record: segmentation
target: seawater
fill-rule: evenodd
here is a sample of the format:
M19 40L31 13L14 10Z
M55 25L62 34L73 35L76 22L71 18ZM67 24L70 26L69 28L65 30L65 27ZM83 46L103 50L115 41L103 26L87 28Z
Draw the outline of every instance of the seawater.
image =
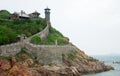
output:
M115 62L120 62L120 56L118 55L114 56L116 55L107 55L105 56L92 56L92 57L104 62L105 64L113 66L115 70L112 70L104 72L92 74L82 75L83 76L120 76L120 64L112 63Z

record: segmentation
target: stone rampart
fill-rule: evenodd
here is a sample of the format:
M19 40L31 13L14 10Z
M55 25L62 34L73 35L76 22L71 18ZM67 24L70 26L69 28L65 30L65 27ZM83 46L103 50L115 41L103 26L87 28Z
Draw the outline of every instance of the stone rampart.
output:
M50 22L47 22L47 27L46 25L45 29L38 33L24 40L26 42L30 42L31 38L36 35L39 35L43 41L48 35L49 33L49 31L51 24Z
M36 57L39 62L45 64L50 64L52 63L59 64L63 63L62 58L62 54L66 54L70 52L72 52L78 49L74 46L70 45L58 46L60 45L35 45L28 42L22 43L23 42L19 42L17 43L6 45L0 46L0 56L11 56L15 55L19 52L20 52L23 47L23 43L24 44L24 48L28 50L26 51L34 57Z
M41 63L48 64L54 63L57 64L63 63L62 58L62 54L66 54L77 50L77 49L75 46L69 45L60 46L56 45L34 45L29 43L25 43L26 47L25 45L25 48L30 51L27 51L31 53L35 56L34 57L36 56L38 61Z
M11 56L16 54L21 51L21 43L19 42L17 43L16 43L5 45L0 46L0 56Z
M49 30L51 25L50 23L47 23L47 25L45 29L36 35L40 35L38 36L42 37L40 38L44 40L48 35L49 34Z

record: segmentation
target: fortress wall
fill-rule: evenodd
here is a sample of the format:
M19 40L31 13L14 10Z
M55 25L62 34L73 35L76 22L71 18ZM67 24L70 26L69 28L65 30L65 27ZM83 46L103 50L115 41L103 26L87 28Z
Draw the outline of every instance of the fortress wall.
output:
M36 35L39 35L43 41L47 36L48 36L50 27L50 23L47 23L47 25L45 29Z
M62 54L67 54L67 53L75 51L77 48L75 46L67 45L62 46L54 45L38 45L30 44L29 42L25 42L24 44L24 48L26 48L28 53L29 53L34 57L36 57L39 62L45 64L51 64L52 63L59 64L63 63L62 56ZM0 56L11 56L15 55L19 52L21 51L22 47L23 44L19 42L17 43L6 45L0 46Z
M0 56L9 56L17 54L19 51L20 53L21 47L21 43L19 42L17 43L16 43L5 45L0 46Z
M30 40L33 36L38 35L40 36L43 41L48 35L49 33L49 31L51 24L50 22L47 22L47 27L46 25L45 29L38 33L24 40L26 42L30 42Z
M66 54L70 52L75 51L75 47L71 46L66 46L68 45L62 46L58 46L52 45L54 46L41 46L41 50L42 52L37 55L39 55L38 58L39 62L44 62L44 64L51 64L52 63L59 64L63 63L63 61L62 54Z
M77 48L73 46L69 45L62 46L52 45L35 45L27 43L24 45L26 45L25 48L30 51L27 51L33 54L33 55L37 57L37 59L40 63L47 64L56 63L54 64L59 64L63 63L62 56L62 54L67 54L67 53L75 51Z

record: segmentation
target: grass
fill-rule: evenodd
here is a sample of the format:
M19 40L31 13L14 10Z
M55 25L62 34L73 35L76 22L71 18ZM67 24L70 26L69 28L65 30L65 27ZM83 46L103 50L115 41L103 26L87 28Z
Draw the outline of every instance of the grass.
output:
M67 54L67 58L71 60L74 60L76 57L75 52L70 52Z
M43 41L41 43L45 45L55 45L56 43L57 40L57 45L64 45L69 44L69 39L68 38L63 36L60 32L55 29L51 27L50 28L50 32L47 38Z

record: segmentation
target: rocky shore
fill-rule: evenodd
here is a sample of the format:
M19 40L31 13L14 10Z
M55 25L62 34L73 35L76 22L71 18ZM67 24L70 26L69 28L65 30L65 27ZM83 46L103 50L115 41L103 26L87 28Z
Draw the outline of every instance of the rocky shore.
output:
M34 61L36 60L30 57L26 54L24 54L24 53L17 56L9 57L11 58L1 57L0 60L0 76L81 76L81 74L89 73L93 73L105 71L111 70L115 69L111 66L108 66L101 62L93 58L86 55L83 51L79 50L75 52L74 53L74 54L67 55L63 55L63 59L64 63L62 64L52 64L52 63L48 65L44 65L44 64L37 63L37 61Z

